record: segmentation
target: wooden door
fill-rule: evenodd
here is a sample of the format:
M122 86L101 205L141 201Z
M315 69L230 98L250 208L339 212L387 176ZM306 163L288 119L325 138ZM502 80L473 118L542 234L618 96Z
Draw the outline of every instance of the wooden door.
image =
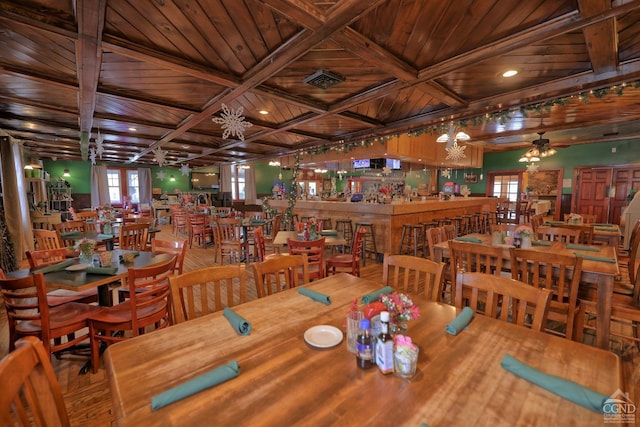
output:
M609 195L609 191L611 187L612 168L581 168L576 171L576 180L573 192L574 196L572 206L572 212L583 214L591 214L596 215L596 222L610 222Z
M619 223L622 212L628 203L627 198L631 190L640 191L640 168L626 168L624 169L614 169L613 174L613 189L615 190L615 194L611 198L611 209L610 220L615 223Z

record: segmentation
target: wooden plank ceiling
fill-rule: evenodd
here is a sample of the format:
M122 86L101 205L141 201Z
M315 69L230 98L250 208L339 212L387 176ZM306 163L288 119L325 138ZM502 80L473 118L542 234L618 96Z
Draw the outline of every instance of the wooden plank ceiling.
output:
M407 0L0 0L0 128L41 158L86 160L98 137L104 138L104 154L97 161L155 164L153 149L165 150L168 165L188 164L191 168L221 163L273 158L285 153L338 144L348 144L410 131L418 133L451 123L464 124L474 143L490 151L528 148L541 131L555 146L640 138L640 89L633 84L640 79L640 1L581 0L479 0L475 1ZM244 118L253 125L245 129L243 142L234 136L223 139L223 127L210 119L221 116L223 104L233 111L243 108ZM325 70L344 79L332 87L318 88L304 81L319 70ZM520 73L509 79L500 76L508 68ZM585 102L584 92L598 94ZM509 112L506 121L494 119ZM528 105L522 114L514 108ZM546 101L551 108L540 108Z

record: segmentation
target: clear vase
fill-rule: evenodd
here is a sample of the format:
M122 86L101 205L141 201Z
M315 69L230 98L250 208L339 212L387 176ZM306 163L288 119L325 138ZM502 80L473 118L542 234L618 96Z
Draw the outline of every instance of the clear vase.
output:
M105 222L103 225L102 230L103 234L112 234L112 226L110 222Z
M532 246L531 239L530 237L523 237L521 240L521 246L519 246L523 249L531 249Z
M390 324L390 333L392 336L399 335L406 335L408 332L408 325L407 321L399 320L393 320Z
M93 251L80 251L79 258L79 262L82 264L90 264L92 263Z

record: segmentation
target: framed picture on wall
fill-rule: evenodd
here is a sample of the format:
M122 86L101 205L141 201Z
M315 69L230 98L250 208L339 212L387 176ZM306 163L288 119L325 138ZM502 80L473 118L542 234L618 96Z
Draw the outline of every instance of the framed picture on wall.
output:
M464 182L474 184L478 182L478 176L475 174L465 174L464 178Z

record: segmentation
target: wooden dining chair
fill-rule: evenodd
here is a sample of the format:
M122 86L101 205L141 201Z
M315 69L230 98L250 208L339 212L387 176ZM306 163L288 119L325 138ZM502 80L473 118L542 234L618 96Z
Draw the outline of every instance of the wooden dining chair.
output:
M216 259L220 258L220 264L224 266L224 260L225 256L229 257L229 262L235 262L239 263L248 257L248 243L242 233L242 227L241 220L233 218L216 218L214 227L215 233L215 241Z
M544 215L542 214L536 214L531 216L531 220L530 221L532 229L534 233L534 235L537 235L537 231L539 226L543 225L544 221Z
M449 266L452 284L451 289L452 293L455 294L457 288L455 283L458 271L484 273L490 275L499 275L502 273L503 257L503 248L500 247L468 242L454 240L448 240L450 251L450 264ZM453 294L450 299L453 301L455 297Z
M76 213L77 219L85 221L90 220L97 220L98 218L98 214L96 211L92 210L90 211L81 211Z
M191 249L194 239L203 247L205 247L208 239L209 243L213 243L214 239L214 232L209 220L209 215L202 213L189 213L187 219L187 232L189 244L189 248Z
M186 234L187 232L188 211L184 208L172 208L171 213L171 221L173 229L173 234L175 235L182 234Z
M87 339L86 327L88 317L100 311L102 307L74 302L70 302L53 307L49 307L47 300L47 290L43 273L36 273L20 278L6 278L0 279L0 287L4 301L9 328L9 351L14 351L17 339L27 336L34 336L42 340L45 349L50 355L70 348Z
M433 228L428 228L425 233L426 235L427 247L429 252L429 256L432 261L436 261L435 250L435 245L446 240L448 240L445 236L444 227L435 227Z
M71 221L67 221L55 224L55 228L61 236L63 244L63 246L73 246L75 243L75 239L71 238L64 238L65 233L78 232L82 233L86 232L86 222L82 220L73 220Z
M355 276L360 277L360 265L362 260L364 239L367 232L364 227L360 227L355 233L352 244L351 250L349 254L334 254L325 261L325 269L326 275L332 275L344 272Z
M509 235L513 236L518 225L519 224L511 223L500 223L496 224L492 224L490 225L490 229L491 233L498 231L501 232L505 233L505 235Z
M17 425L56 426L67 427L71 425L66 407L56 374L51 363L50 357L40 340L34 337L24 337L17 342L13 351L0 360L0 382L4 390L0 394L0 424L5 425Z
M176 260L174 268L174 274L182 274L183 272L184 261L186 256L187 246L187 240L172 241L155 238L151 240L151 250L153 254L164 253L172 254L176 255Z
M580 243L581 231L577 229L573 229L564 227L554 226L548 226L544 225L539 227L536 234L537 240L550 241L557 241L576 244Z
M545 331L557 335L563 336L568 339L576 339L574 328L579 312L578 293L582 271L583 258L570 255L555 254L551 256L543 251L514 248L510 248L512 278L531 285L536 288L542 288L550 290L552 294L548 316L548 320L556 323L545 325Z
M396 292L411 293L418 295L424 295L428 300L439 302L442 300L444 273L445 264L427 259L409 255L393 255L385 254L383 268L383 284L392 286Z
M532 287L515 279L492 275L459 271L456 275L456 286L454 304L459 310L468 305L475 313L521 326L525 326L537 331L542 331L545 325L551 297L551 292L546 289Z
M173 256L167 260L148 267L136 268L130 267L128 271L127 282L130 290L128 299L114 306L103 308L89 317L89 333L91 344L92 366L93 373L97 372L100 355L100 343L108 345L145 333L148 329L161 329L169 326L172 319L169 279L173 272L177 257Z
M88 304L98 302L97 288L93 288L81 291L76 291L63 289L59 289L48 291L46 296L49 307L53 307L70 302L76 302ZM64 261L68 259L69 251L65 248L56 248L58 249L42 250L26 251L26 255L29 265L32 270L48 266Z
M64 246L61 238L57 230L39 229L33 229L34 236L37 250L42 250L63 248Z
M260 262L272 257L279 255L275 253L267 253L267 248L265 238L263 232L264 228L261 226L254 228L254 236L256 255L256 261Z
M324 253L325 251L325 237L310 241L303 241L287 239L287 245L289 253L293 255L298 255L307 254L308 264L308 279L312 281L318 279L325 277Z
M583 244L589 245L594 244L593 239L594 233L594 229L593 225L587 224L580 224L582 225L574 224L565 224L558 227L563 228L580 231L580 234L578 243Z
M174 314L174 323L181 323L211 313L221 310L225 307L231 307L246 302L246 267L244 263L237 266L214 266L202 268L169 278Z
M262 262L253 263L255 286L256 284L257 297L260 298L280 292L284 290L294 288L302 284L308 283L308 261L306 253L301 255L282 255L270 258ZM302 280L300 277L300 271L302 271Z
M129 224L123 224L120 228L118 243L118 249L124 250L145 251L147 250L148 240L149 224L143 224L131 223Z

